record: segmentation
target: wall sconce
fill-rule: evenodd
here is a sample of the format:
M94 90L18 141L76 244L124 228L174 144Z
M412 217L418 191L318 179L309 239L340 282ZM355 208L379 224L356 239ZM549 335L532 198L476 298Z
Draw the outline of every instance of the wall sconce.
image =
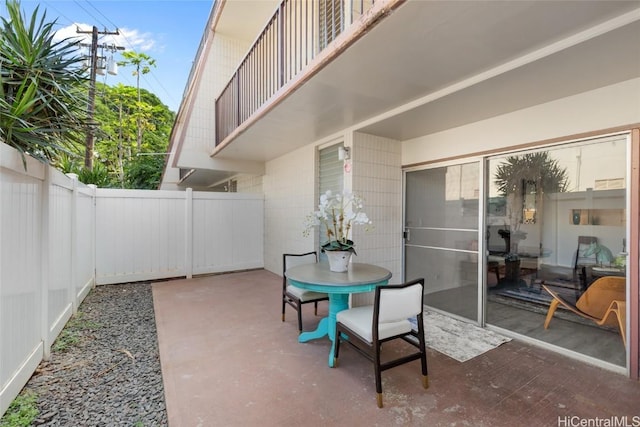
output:
M348 147L339 147L338 154L338 156L339 160L343 161L351 159L350 158L350 148Z

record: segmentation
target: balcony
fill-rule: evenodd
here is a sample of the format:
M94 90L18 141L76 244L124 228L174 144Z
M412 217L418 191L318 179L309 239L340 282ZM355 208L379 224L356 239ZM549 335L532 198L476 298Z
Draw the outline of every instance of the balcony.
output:
M302 75L312 62L342 34L347 26L359 19L371 9L376 0L284 0L269 21L249 51L216 101L216 146L220 145L235 132L245 122L264 107L280 91Z
M583 4L568 14L560 2L460 2L435 2L384 0L360 4L345 0L336 12L336 21L344 12L340 26L334 21L325 24L336 28L323 43L319 40L318 16L301 1L288 0L281 5L232 76L228 84L216 101L216 146L208 153L213 157L261 162L269 161L311 143L338 137L348 130L404 141L450 129L633 78L635 56L623 54L630 46L638 26L631 3ZM603 58L598 67L588 67L594 57ZM562 20L551 20L549 16L563 16ZM620 46L624 49L611 49L607 46Z

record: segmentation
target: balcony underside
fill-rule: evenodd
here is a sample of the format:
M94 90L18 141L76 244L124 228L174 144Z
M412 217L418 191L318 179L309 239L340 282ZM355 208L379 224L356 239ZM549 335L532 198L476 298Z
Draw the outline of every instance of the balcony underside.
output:
M640 10L635 2L431 2L409 1L397 8L335 58L326 62L311 78L302 77L281 90L282 97L273 100L214 151L214 156L263 162L276 158L295 149L349 128L399 140L405 140L473 122L640 76Z

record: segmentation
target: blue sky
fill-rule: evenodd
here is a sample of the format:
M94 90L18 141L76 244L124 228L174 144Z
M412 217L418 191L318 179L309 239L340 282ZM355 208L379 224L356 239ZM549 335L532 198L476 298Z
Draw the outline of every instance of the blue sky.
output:
M21 0L21 7L29 19L34 8L39 5L41 14L45 9L48 21L57 20L56 31L62 36L77 36L76 27L90 31L94 24L101 31L105 30L112 32L118 29L121 36L101 36L98 43L115 44L140 53L144 53L156 60L156 66L148 74L141 76L140 86L155 94L172 110L177 112L188 77L210 12L214 0L136 0L132 1L116 0L95 1L81 0L55 0L39 1ZM133 67L119 67L117 76L109 75L97 76L97 81L111 85L119 83L136 87L136 78L132 75ZM5 0L0 0L0 14L6 17L6 9ZM122 59L117 52L114 56L116 61ZM88 43L91 35L86 35Z

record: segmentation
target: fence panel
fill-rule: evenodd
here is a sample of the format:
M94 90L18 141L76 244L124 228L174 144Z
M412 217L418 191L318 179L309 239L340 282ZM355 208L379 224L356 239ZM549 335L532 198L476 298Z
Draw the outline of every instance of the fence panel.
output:
M96 219L94 209L95 199L94 201L95 188L90 188L78 183L76 202L76 214L75 259L75 302L76 306L82 301L94 284L95 266L95 238L96 228L95 223Z
M96 200L96 279L98 284L118 283L174 277L185 276L185 264L184 193L167 191L97 189Z
M75 225L72 223L73 193L74 182L58 171L49 169L49 177L50 175L47 225L48 233L48 242L42 242L48 245L48 275L44 278L48 283L47 290L48 294L46 299L48 303L47 312L47 320L49 340L53 341L72 314L73 298L69 284L73 282L72 273L72 230Z
M262 268L264 264L263 255L263 216L264 202L262 196L234 193L207 193L199 192L193 194L193 274L200 274L256 268Z
M0 142L0 416L5 411L35 370L42 359L49 357L50 346L94 284L118 283L230 271L263 267L263 196L232 193L187 192L95 189L29 158L26 171L18 152Z
M263 267L263 196L231 193L190 192L98 189L96 197L96 279L98 284L118 283L176 277Z
M45 167L34 161L29 161L27 171L24 170L21 159L17 153L4 144L0 142L0 321L0 413L4 412L13 398L20 390L40 361L43 353L41 336L42 312L42 290L41 259L42 219L41 212L43 181Z
M17 151L5 144L0 142L0 414L4 413L12 400L26 383L42 359L48 357L51 344L82 299L94 283L94 217L93 206L94 190L59 172L32 159L27 159L26 170ZM82 215L82 221L76 221Z

